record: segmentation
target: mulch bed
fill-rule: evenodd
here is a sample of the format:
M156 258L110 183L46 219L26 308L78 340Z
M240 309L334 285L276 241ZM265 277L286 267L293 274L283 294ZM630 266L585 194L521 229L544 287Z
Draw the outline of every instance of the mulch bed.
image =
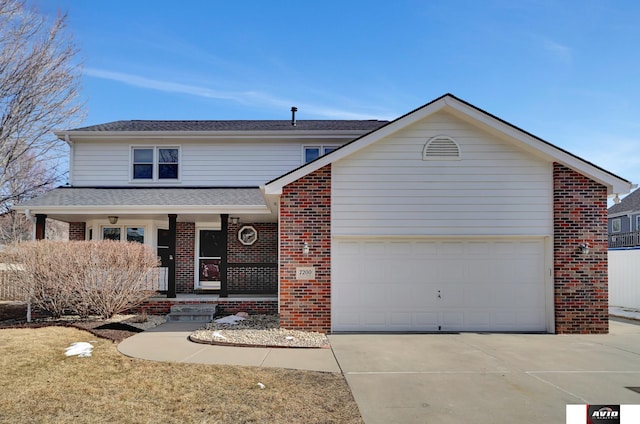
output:
M117 343L142 331L141 329L123 323L99 321L34 321L30 323L26 323L26 306L23 304L7 303L0 303L0 329L5 328L40 328L50 326L59 326L72 327L87 331L98 337L110 340Z

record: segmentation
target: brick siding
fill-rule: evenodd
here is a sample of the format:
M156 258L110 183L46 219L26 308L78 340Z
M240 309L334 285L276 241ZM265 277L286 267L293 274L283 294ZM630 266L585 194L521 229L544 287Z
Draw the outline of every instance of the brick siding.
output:
M140 305L128 311L132 313L141 313L142 311L152 315L165 315L169 313L172 305L209 304L214 304L218 305L217 312L218 315L234 314L241 311L247 312L250 314L265 314L270 315L277 314L277 299L253 299L249 300L243 299L228 299L224 298L213 300L205 300L191 299L187 300L179 299L156 299L152 298L145 301Z
M229 223L228 230L228 245L227 249L228 255L227 287L229 293L277 293L277 267L257 264L277 264L278 240L278 228L277 223L257 223L249 224L243 223L235 224ZM238 230L248 224L258 231L258 240L252 245L243 245L238 239ZM255 266L232 266L235 264L250 264Z
M330 290L331 242L331 167L328 165L284 187L281 197L280 212L280 263L279 268L280 290L280 323L283 328L325 332L329 332L331 328L331 294ZM296 267L315 267L315 280L296 280ZM303 254L304 241L308 243L310 250L308 255Z
M555 329L556 333L608 333L607 217L606 187L560 164L554 163L553 175L554 181L554 263ZM578 252L580 243L588 243L590 251L586 256Z
M194 270L195 264L194 260L195 250L195 223L191 222L177 222L176 227L176 293L194 293L194 283L195 279Z
M69 222L69 240L74 241L82 241L86 239L86 222Z

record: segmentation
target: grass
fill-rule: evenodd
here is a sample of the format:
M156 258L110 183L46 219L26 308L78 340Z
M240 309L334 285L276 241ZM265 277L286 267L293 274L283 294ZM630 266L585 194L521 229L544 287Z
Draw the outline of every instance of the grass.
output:
M344 379L340 374L261 368L164 363L139 360L126 357L118 353L115 344L78 329L63 327L44 327L46 328L0 329L0 423L69 423L351 423L362 423L358 409ZM94 345L93 356L86 358L66 357L63 352L72 342L89 341ZM259 382L265 385L265 390L258 386Z

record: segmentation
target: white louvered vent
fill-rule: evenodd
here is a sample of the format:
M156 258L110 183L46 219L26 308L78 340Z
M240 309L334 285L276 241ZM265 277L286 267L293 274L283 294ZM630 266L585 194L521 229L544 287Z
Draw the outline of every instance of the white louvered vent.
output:
M423 160L455 160L461 158L460 149L457 143L451 137L440 135L432 138L426 143L423 152Z

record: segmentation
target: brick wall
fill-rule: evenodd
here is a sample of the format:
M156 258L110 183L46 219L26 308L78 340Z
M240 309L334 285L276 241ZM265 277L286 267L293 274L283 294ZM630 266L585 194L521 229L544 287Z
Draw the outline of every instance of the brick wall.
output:
M176 299L162 299L152 298L146 300L140 305L130 309L128 312L133 313L140 313L143 311L152 315L165 315L169 313L172 305L211 304L217 304L217 315L234 314L241 311L247 312L250 314L268 314L270 315L277 314L277 299L257 299L245 300L221 298L214 301L210 300L202 300L192 299L188 300Z
M70 222L69 225L69 240L78 241L82 241L86 239L86 222Z
M280 213L280 263L279 267L280 289L280 322L282 328L329 332L331 327L330 269L331 263L330 241L331 215L331 169L328 165L284 187L281 198ZM296 267L315 267L315 280L296 280ZM309 244L310 252L305 256L302 251L305 240Z
M195 223L189 222L177 222L176 233L176 293L194 293L194 276L195 232Z
M559 164L554 163L554 269L555 319L556 333L608 333L607 224L607 216L606 187L595 182ZM578 252L580 243L589 243L590 254L585 255Z
M228 231L228 270L227 275L228 281L227 286L229 293L277 293L277 266L258 266L258 264L276 264L278 251L278 228L277 223L229 224ZM252 225L258 232L258 240L252 245L243 245L238 239L238 230L246 225ZM234 264L252 264L255 266L234 266Z
M277 262L277 253L278 231L277 223L254 223L250 224L242 223L236 224L228 223L228 263L273 263ZM241 243L238 239L237 235L239 229L246 225L250 225L258 231L258 240L252 245L248 246Z

